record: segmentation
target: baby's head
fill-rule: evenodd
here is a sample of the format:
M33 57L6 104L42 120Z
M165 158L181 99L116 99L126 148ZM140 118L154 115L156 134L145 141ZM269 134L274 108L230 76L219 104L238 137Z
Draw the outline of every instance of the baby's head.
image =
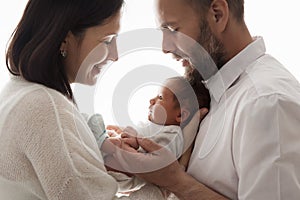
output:
M148 118L151 122L162 125L179 125L183 128L190 121L193 116L195 112L204 107L210 109L210 97L209 92L201 81L189 81L183 77L178 76L167 79L164 83L160 88L157 96L150 100L149 114Z

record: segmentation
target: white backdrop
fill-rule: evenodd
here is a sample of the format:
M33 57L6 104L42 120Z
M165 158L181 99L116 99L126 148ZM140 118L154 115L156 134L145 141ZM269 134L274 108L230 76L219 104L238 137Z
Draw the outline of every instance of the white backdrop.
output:
M300 81L300 71L297 57L299 52L298 48L300 44L300 32L298 10L300 6L300 1L296 0L245 0L245 18L252 35L260 35L264 37L267 48L267 52L275 57L286 66L289 71ZM108 94L112 89L112 85L117 82L125 71L124 65L128 66L148 63L152 62L172 66L180 73L182 69L180 64L171 59L171 57L156 51L154 52L149 51L145 52L140 52L136 55L129 55L120 59L113 67L120 70L111 70L111 74L107 73L107 84L103 78L103 84L101 81L101 94L96 94L96 99L95 110L102 113L107 123L114 123L111 113L110 105L111 99ZM27 0L0 1L0 91L8 79L8 74L5 64L5 50L7 42L13 30L21 16ZM125 0L126 2L122 21L121 34L124 32L142 28L155 28L156 26L153 11L153 0ZM148 100L154 93L154 88L147 88L147 92L141 90L136 92L132 97L129 103L128 109L133 121L139 121L147 115Z

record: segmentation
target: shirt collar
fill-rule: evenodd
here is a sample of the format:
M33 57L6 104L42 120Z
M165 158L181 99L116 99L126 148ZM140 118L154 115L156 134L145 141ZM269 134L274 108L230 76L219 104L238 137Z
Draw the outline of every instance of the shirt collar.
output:
M238 54L230 60L213 76L207 80L207 86L212 96L218 103L225 92L234 82L244 72L248 66L260 57L265 54L266 51L264 41L262 37L255 37L253 42L250 44Z

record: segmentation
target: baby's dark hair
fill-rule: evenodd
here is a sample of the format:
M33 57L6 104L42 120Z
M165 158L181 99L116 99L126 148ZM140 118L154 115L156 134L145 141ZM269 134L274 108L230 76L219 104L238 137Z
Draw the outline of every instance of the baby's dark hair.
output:
M190 115L186 121L182 124L183 127L191 120L194 115L199 109L204 108L210 109L210 95L208 90L202 81L202 78L200 74L197 70L193 70L192 75L193 78L191 79L186 78L182 76L173 77L166 79L174 82L172 83L175 83L168 87L174 94L175 106L179 107L183 106L190 111Z
M186 79L189 83L193 89L196 95L198 102L199 106L199 110L201 108L205 108L210 109L210 102L211 102L209 90L208 90L203 82L203 79L201 75L198 71L194 69L188 79L187 77Z

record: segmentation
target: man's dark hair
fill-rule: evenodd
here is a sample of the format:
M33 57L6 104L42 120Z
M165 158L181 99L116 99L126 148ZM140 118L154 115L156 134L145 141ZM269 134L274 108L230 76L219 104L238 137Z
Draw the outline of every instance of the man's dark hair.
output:
M240 22L244 20L244 0L226 0L230 11L237 20L238 21ZM204 13L208 13L207 12L210 7L213 0L189 0L194 9L197 9L197 13L199 11Z

